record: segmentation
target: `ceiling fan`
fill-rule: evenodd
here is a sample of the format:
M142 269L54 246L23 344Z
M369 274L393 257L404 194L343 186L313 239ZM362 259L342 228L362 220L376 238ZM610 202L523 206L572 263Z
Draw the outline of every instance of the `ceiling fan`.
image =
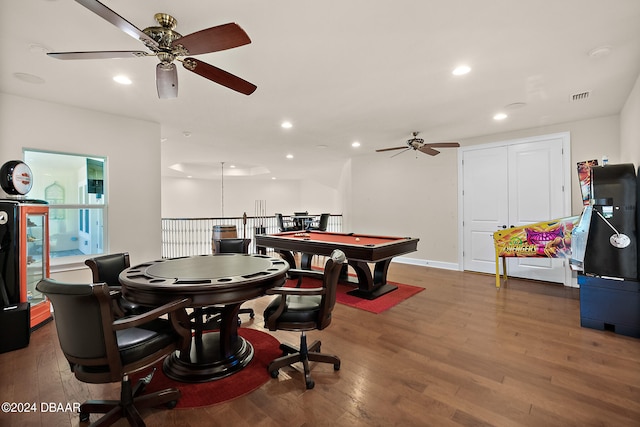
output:
M419 151L429 155L434 156L441 152L432 147L445 148L454 148L460 146L458 142L448 142L426 143L425 144L424 139L417 137L419 132L412 132L412 138L407 140L407 145L403 146L380 149L376 150L376 152L382 152L396 150L403 150L402 152L398 153L393 156L400 154L411 149Z
M156 67L156 82L158 97L162 99L177 97L178 87L177 69L174 60L181 62L184 68L209 80L246 95L253 93L257 87L251 83L221 69L189 56L225 50L251 43L250 39L243 29L235 23L223 24L183 36L175 31L177 20L168 14L158 13L153 16L159 25L140 30L121 16L97 0L75 0L80 4L143 43L152 52L142 51L105 51L83 52L52 52L47 54L52 57L65 60L126 58L156 56L160 61Z

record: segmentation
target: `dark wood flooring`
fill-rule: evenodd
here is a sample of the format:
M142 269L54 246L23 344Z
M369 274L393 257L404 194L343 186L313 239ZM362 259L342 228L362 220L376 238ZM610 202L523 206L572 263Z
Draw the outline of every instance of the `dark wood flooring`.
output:
M379 315L340 305L335 308L332 326L321 332L309 332L310 339L321 337L324 351L340 355L343 368L335 373L331 365L312 364L315 389L306 391L300 370L283 368L278 379L271 379L255 392L230 402L199 409L155 409L142 412L148 426L468 426L640 426L640 339L580 327L579 290L549 284L513 279L498 291L493 276L393 263L389 275L392 280L424 287L424 291ZM50 323L33 333L29 347L0 355L0 402L68 403L93 398L117 398L119 385L88 385L76 381L59 349L54 324ZM57 426L79 426L77 414L40 412L29 414L0 414L0 427ZM243 326L263 329L261 313L269 298L265 297L246 303L256 309L256 318ZM275 332L279 341L297 342L298 334Z

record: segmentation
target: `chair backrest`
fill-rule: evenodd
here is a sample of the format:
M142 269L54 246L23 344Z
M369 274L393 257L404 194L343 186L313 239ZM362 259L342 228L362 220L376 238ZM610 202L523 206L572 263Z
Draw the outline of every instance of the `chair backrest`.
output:
M280 213L275 213L275 216L277 221L277 225L280 231L284 231L285 227L284 224L283 215Z
M118 277L122 271L130 267L130 260L128 252L117 253L86 259L85 264L91 269L94 283L106 283L111 286L120 286Z
M53 306L55 323L61 348L65 356L70 363L88 366L105 366L115 362L116 371L119 363L121 370L121 364L118 352L116 335L111 326L113 317L109 287L104 283L92 284L62 283L46 277L38 283L36 289L47 296ZM114 379L119 380L119 372Z
M294 215L297 216L304 216L308 215L308 211L301 211L299 212L294 212Z
M332 312L336 302L337 290L337 286L341 270L346 258L345 254L342 251L335 249L325 264L323 279L323 286L325 289L325 293L320 304L317 329L321 330L328 326L331 322Z
M318 226L318 230L322 231L326 231L327 227L328 227L328 223L330 216L330 214L328 213L322 213L320 217L319 223Z
M248 254L249 252L249 246L251 242L251 239L235 238L226 238L224 239L214 239L214 247L216 253L225 253Z

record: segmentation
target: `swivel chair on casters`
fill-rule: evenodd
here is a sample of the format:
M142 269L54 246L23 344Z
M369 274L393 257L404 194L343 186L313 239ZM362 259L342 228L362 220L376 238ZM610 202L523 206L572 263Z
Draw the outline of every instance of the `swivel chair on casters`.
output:
M118 277L121 272L130 267L130 259L128 251L120 253L115 253L87 259L84 263L91 269L93 283L106 283L112 291L120 292L121 286ZM116 311L120 317L131 314L139 314L149 310L152 308L133 303L125 299L121 295L116 301Z
M83 382L101 384L121 381L121 400L88 400L80 405L80 422L88 421L91 413L101 413L106 414L95 423L101 426L109 426L125 416L132 426L142 427L146 426L137 408L164 405L169 408L175 407L180 396L180 390L172 388L141 396L145 386L151 381L153 371L132 387L129 375L147 368L176 350L188 351L191 335L185 308L191 303L188 298L163 305L141 314L117 319L112 299L119 296L105 284L87 284L65 283L46 278L38 283L36 289L48 297L54 308L54 319L61 348L76 378ZM159 318L165 314L169 314L169 320Z
M272 378L277 378L280 368L299 362L303 363L306 388L311 390L315 384L310 375L309 361L313 361L333 364L334 370L339 370L341 363L338 356L320 353L321 341L316 341L307 346L306 331L317 329L321 330L327 327L331 322L333 309L335 305L338 280L342 266L346 258L345 254L339 250L334 250L325 265L324 272L308 270L293 270L296 276L313 277L322 280L322 286L318 288L278 287L267 290L267 295L278 295L264 310L265 327L272 331L278 330L301 331L301 336L299 349L283 343L280 347L283 352L283 356L272 361L268 366L268 370Z

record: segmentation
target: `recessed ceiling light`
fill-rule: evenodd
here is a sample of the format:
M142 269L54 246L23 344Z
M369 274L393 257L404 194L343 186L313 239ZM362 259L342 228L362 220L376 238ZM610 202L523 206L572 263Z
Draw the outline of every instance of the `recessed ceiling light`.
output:
M360 147L361 144L359 143L361 142L355 141L350 145L355 148Z
M320 144L315 146L317 147L315 148L324 149L328 148L328 146L324 144Z
M275 180L276 180L276 177L273 177L270 179Z
M470 72L471 70L472 69L468 66L466 65L462 65L457 67L452 71L453 76L454 75L459 76L464 75Z
M498 121L506 119L508 117L507 114L503 113L498 113L493 116L494 121L495 120Z
M295 157L291 154L287 154L286 157L288 159L292 159Z
M119 84L128 85L132 84L132 81L126 76L122 75L118 75L113 77L113 80Z
M184 137L190 137L192 135L190 131L184 131L183 134Z
M236 168L236 165L231 165L228 167L232 168Z
M20 72L12 74L14 77L24 82L35 84L41 84L46 83L44 79L38 76L26 73L18 73Z
M288 121L284 121L283 123L282 121L281 127L287 129L292 128L292 123Z

